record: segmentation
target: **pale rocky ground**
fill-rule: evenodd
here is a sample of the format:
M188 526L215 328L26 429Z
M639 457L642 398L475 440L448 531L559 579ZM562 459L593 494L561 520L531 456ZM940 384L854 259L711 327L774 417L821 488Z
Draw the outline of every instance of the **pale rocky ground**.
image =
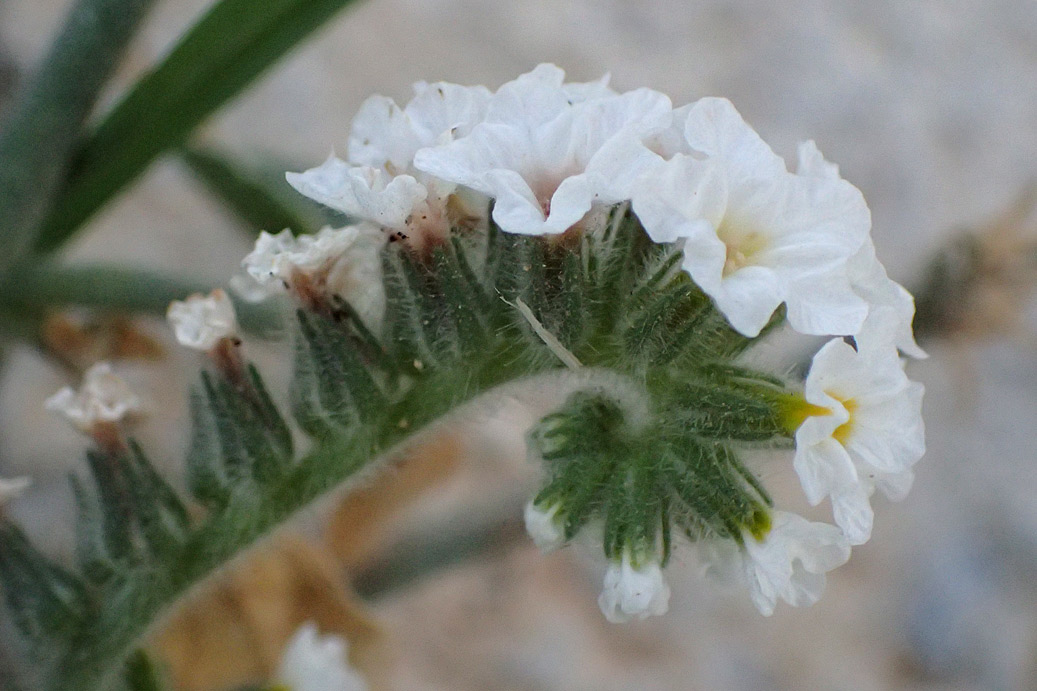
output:
M236 151L273 153L302 166L318 163L332 146L343 147L351 114L372 91L406 99L410 82L420 79L496 85L542 61L555 61L581 80L611 71L616 87L656 86L681 102L706 94L728 96L778 151L789 156L798 140L811 136L866 195L873 212L876 244L892 275L910 284L934 249L956 229L980 224L1004 210L1037 176L1037 7L1033 0L873 0L869 2L711 2L592 0L499 3L470 0L371 0L343 16L205 129L207 139ZM911 374L927 385L928 454L919 467L915 490L902 505L879 504L874 538L831 576L825 598L811 610L780 609L771 619L758 616L742 592L725 593L697 576L692 550L681 551L669 573L674 595L668 616L620 628L604 623L594 604L603 568L587 545L542 558L528 545L442 573L380 602L374 608L401 651L393 682L398 689L850 689L1036 689L1037 675L1037 356L1032 312L1017 335L959 347L931 344L932 359L912 365ZM76 259L131 261L219 281L230 275L248 245L226 216L171 163L154 166L139 186L107 210L69 253ZM70 544L65 471L78 460L75 434L42 413L42 400L63 383L59 374L25 351L11 359L0 394L0 475L31 473L38 485L13 508L29 529L57 553ZM471 459L460 481L411 515L497 499L515 516L524 494L514 492L516 478L533 487L515 421L529 414L513 409L510 420L471 433ZM141 436L162 456L175 459L184 443L184 377L195 361L179 352L165 365L128 365L122 371L151 401L155 414ZM37 57L65 4L54 0L8 0L0 5L0 37L18 63ZM164 0L148 24L122 76L127 80L157 56L206 3L201 0ZM788 469L773 461L763 470L770 481L789 484Z

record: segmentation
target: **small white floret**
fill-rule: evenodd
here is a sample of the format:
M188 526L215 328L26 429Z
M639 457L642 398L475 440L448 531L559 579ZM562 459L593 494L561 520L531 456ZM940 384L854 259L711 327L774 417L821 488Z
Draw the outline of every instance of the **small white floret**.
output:
M308 291L316 290L327 296L338 296L348 301L371 329L379 330L385 307L385 298L381 272L380 252L385 243L385 236L375 225L364 223L337 229L325 228L315 235L293 236L288 229L276 235L261 233L252 252L244 258L242 265L249 275L272 294L295 288L301 283Z
M635 566L630 557L629 552L625 552L620 562L610 564L605 575L603 589L598 601L601 610L608 621L614 623L624 623L635 619L639 620L664 614L668 611L670 589L663 576L660 563L654 559Z
M871 322L884 316L880 313L869 318L856 349L841 339L833 339L815 355L806 382L805 400L825 413L808 416L796 432L796 448L794 465L808 500L814 505L831 496L836 523L843 528L852 544L862 544L870 538L873 517L869 499L877 487L891 498L901 498L911 485L911 467L925 454L924 427L921 410L924 387L908 379L889 334L890 328L879 325L868 328ZM885 333L887 338L875 338Z
M173 328L176 339L182 346L201 351L209 351L222 339L236 337L237 325L233 304L224 290L216 289L207 296L196 294L189 297L184 301L173 301L167 311L167 318Z
M350 666L347 657L347 642L337 635L321 636L312 621L301 626L286 645L277 673L277 681L292 691L366 691L369 687L361 675Z
M561 505L556 504L546 509L542 508L531 501L526 506L524 512L524 519L526 531L539 549L546 553L561 547L565 541L564 531L557 515Z
M851 548L841 531L833 525L808 521L802 517L788 512L776 511L772 515L772 526L761 541L745 530L742 546L729 539L709 541L700 545L700 554L707 572L724 580L742 583L748 588L753 603L764 616L771 616L779 599L793 606L807 606L815 603L823 593L827 572L843 564L849 559Z
M494 199L493 219L507 232L530 235L561 234L582 219L595 204L612 204L630 199L636 175L627 174L630 144L638 142L670 125L672 106L667 96L645 88L621 94L583 84L578 90L564 84L564 72L555 66L545 64L500 87L489 103L485 120L474 127L468 135L441 146L419 150L414 158L414 167L441 179L467 186Z
M45 401L45 408L60 415L80 430L89 433L97 423L117 423L134 414L141 412L143 407L141 399L133 393L123 379L113 373L110 363L102 362L94 365L86 372L79 391L65 387Z
M867 303L851 289L846 262L862 247L870 228L870 213L859 190L839 178L793 175L726 99L706 98L692 105L685 114L685 141L690 153L678 153L652 175L643 177L633 200L633 208L655 242L683 242L685 269L700 287L711 296L734 328L750 338L758 335L780 303L787 306L789 324L799 332L809 334L857 334L867 313Z
M453 207L464 208L461 197L454 195L455 183L439 179L413 167L414 156L419 149L445 143L465 134L484 117L490 94L484 86L468 87L453 84L420 82L414 85L415 97L403 109L384 96L372 96L364 102L354 120L348 148L348 161L332 155L322 166L300 173L287 173L287 181L301 193L348 216L374 223L388 231L401 233L417 245L423 244L426 236L444 237L456 221Z

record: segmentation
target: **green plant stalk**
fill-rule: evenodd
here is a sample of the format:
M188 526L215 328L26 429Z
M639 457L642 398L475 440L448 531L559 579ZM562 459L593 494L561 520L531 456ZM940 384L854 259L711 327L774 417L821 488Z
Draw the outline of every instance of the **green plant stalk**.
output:
M129 622L105 618L94 621L94 626L82 632L72 658L57 665L58 679L49 688L104 689L121 671L123 662L157 621L199 583L286 523L298 512L338 489L360 470L370 470L372 458L391 459L422 436L422 431L440 422L443 417L500 385L531 377L528 363L516 361L514 349L507 346L483 361L474 376L469 365L443 372L418 383L400 403L385 412L371 436L352 439L325 439L278 483L268 488L258 488L256 494L237 494L225 510L193 531L178 553L176 571L150 573L147 578L126 579L128 588L121 593L125 607L118 610L133 617ZM582 386L595 380L595 372L589 371L571 379ZM540 374L562 368L561 363L544 361ZM605 380L615 375L603 373Z
M115 194L138 177L157 156L184 143L196 126L242 91L253 80L353 0L221 0L187 33L162 63L142 78L104 119L78 153L74 174L47 218L34 246L36 252L51 252L59 247Z
M72 306L143 313L164 316L171 300L181 300L194 293L208 292L212 286L202 281L185 279L141 269L108 265L83 265L64 267L48 263L33 265L23 263L12 268L6 278L0 282L0 314L5 306L35 313L42 309ZM242 302L236 306L242 326L252 330L262 330L278 323L278 316L271 307Z
M3 235L4 250L0 255L0 270L6 269L30 247L67 173L84 124L94 107L99 94L121 58L138 25L155 0L79 0L73 7L60 33L35 74L27 79L13 101L0 134L0 231Z
M505 237L492 226L485 242L461 239L421 253L393 244L382 252L386 305L380 339L358 321L356 312L338 298L325 297L297 312L296 370L289 394L293 415L314 445L300 457L293 453L292 435L254 368L243 367L231 350L216 360L219 374L205 372L191 397L192 440L187 457L187 484L193 499L209 510L197 523L136 445L97 448L87 453L96 492L76 478L72 485L79 509L77 549L80 575L72 574L34 550L17 527L0 520L0 574L11 616L30 645L40 689L109 689L123 669L125 659L164 616L202 582L308 506L354 483L356 474L392 461L427 429L454 421L466 409L531 392L542 405L544 388L569 400L530 432L530 443L548 465L548 483L537 499L563 503L567 537L594 523L604 524L604 552L611 559L633 547L641 557L668 556L674 527L693 540L705 535L740 540L743 530L765 526L770 501L739 464L736 448L759 442L769 446L786 434L771 401L782 384L731 362L753 342L729 328L699 292L683 290L691 280L679 273L657 294L640 288L653 284L674 248L655 245L622 206L612 212L612 221L575 248L540 238ZM596 307L583 319L573 312L584 304ZM663 554L655 547L661 530Z

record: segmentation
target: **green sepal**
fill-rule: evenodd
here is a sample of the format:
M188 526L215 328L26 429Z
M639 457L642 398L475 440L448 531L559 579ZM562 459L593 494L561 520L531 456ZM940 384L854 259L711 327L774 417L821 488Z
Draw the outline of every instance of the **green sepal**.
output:
M19 527L0 517L0 583L13 621L26 638L41 646L50 639L58 639L76 630L86 612L87 605L86 590L81 580L44 556L31 544Z
M231 490L222 459L222 451L217 431L217 424L207 400L207 396L202 389L193 386L189 396L189 407L191 423L191 439L186 461L186 475L187 485L192 495L204 505L212 509L222 507L229 501Z
M86 453L87 461L97 489L97 499L101 515L104 540L107 551L117 561L133 557L135 549L132 530L133 507L130 492L131 480L127 471L127 459L120 454L113 454L90 449Z

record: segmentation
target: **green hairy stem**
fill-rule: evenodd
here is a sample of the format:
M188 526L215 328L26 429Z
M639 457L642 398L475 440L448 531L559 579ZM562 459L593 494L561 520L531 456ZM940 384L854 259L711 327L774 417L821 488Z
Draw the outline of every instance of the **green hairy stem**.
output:
M506 235L492 225L482 233L456 229L451 240L430 242L420 251L392 242L382 252L386 309L381 327L364 324L348 302L326 295L296 312L295 375L289 394L293 422L306 434L304 449L255 369L232 356L203 377L191 395L192 441L185 466L190 499L176 495L135 443L100 448L87 454L94 487L72 480L79 512L78 573L70 573L37 552L12 523L0 523L0 580L41 689L118 689L128 658L159 619L213 573L318 500L350 484L359 472L391 459L433 425L441 425L494 390L551 387L569 397L529 432L530 445L546 462L547 474L536 504L560 506L567 538L591 522L604 525L604 552L612 558L629 548L639 555L671 552L673 527L692 540L707 536L741 540L743 531L765 531L770 499L738 458L745 445L788 443L779 403L787 393L781 381L735 362L753 342L732 330L710 302L679 269L679 248L651 243L635 217L619 205L603 223L549 238Z

